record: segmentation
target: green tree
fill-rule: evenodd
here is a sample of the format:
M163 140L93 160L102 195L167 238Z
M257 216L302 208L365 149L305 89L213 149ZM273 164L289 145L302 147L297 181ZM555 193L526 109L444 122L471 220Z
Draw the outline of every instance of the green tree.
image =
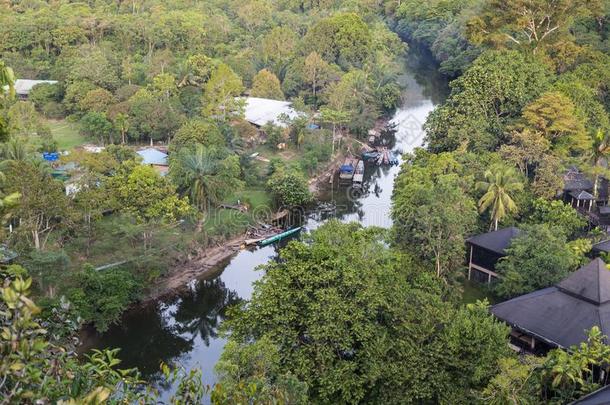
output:
M217 123L209 119L196 118L188 120L181 125L173 139L170 146L173 151L178 151L184 147L192 147L198 144L200 144L207 148L222 148L226 144L225 139Z
M575 106L569 98L558 92L547 92L526 106L523 111L523 116L526 121L531 127L540 132L551 142L553 150L560 155L589 150L590 141L583 124L575 110Z
M196 206L202 211L208 211L211 205L219 204L224 198L243 186L243 182L239 179L241 174L238 157L234 155L229 155L213 148L207 148L199 143L194 149L184 148L177 152L177 156L172 158L170 168L170 174L179 188L189 195L191 203Z
M477 215L474 200L463 190L471 185L464 182L456 172L459 165L449 153L448 154L431 155L421 160L416 160L413 165L404 164L397 178L392 197L392 210L393 230L395 240L402 249L428 262L433 263L437 276L446 277L463 263L465 245L465 236L474 230Z
M234 114L240 114L243 107L243 100L238 99L244 89L241 78L226 64L220 63L212 73L210 78L204 86L202 100L203 106L202 111L203 117L224 121Z
M4 61L0 60L0 88L3 88L2 95L3 99L7 94L9 98L13 98L15 94L14 84L15 80L15 76L12 68L6 65ZM5 94L4 87L8 87L8 92Z
M542 223L553 226L562 231L567 237L571 239L584 229L586 225L585 219L570 205L558 200L551 201L541 198L534 201L534 211L529 219L535 223Z
M523 108L549 87L550 73L545 66L515 51L487 51L477 58L466 72L452 83L452 92L446 103L432 112L427 119L425 126L429 148L433 151L450 151L462 146L474 150L493 150L502 142L506 132L506 125L520 116Z
M350 118L349 114L343 111L334 110L325 106L320 109L321 119L324 122L332 124L332 155L334 156L335 145L336 135L336 129L337 125L348 123Z
M83 116L80 122L81 123L80 132L87 137L99 140L100 144L112 143L114 128L113 124L107 118L105 113L95 112L89 112Z
M390 249L380 229L331 221L311 233L307 242L293 241L280 253L280 260L266 263L263 279L256 284L251 301L234 314L230 321L230 342L220 361L221 386L226 378L229 388L240 382L249 382L261 389L271 389L291 378L293 390L307 385L308 403L391 403L414 402L468 403L470 391L482 386L494 373L494 363L507 352L505 344L508 328L492 318L483 306L475 306L458 311L441 299L439 280L421 269L408 257Z
M593 12L597 12L600 7L600 1L572 0L562 0L554 2L543 0L519 0L508 3L501 0L492 0L487 2L472 20L468 22L468 32L471 40L478 43L485 42L497 47L504 46L513 46L536 53L538 49L547 47L569 36L569 29L574 18L578 16L589 15Z
M138 165L128 161L120 166L115 175L107 180L109 190L119 210L133 215L138 221L146 223L154 221L173 222L189 214L189 204L183 199L178 198L174 186L165 178L160 176L152 167L144 165Z
M478 205L480 214L490 209L490 215L491 221L490 229L497 230L499 222L508 215L514 214L519 210L514 201L514 194L523 190L523 184L516 172L512 167L498 165L488 170L484 173L485 180L477 182L477 188L486 193L479 199Z
M580 264L581 256L573 251L567 243L566 236L562 230L546 224L520 226L522 233L513 240L505 258L498 263L497 270L502 277L494 290L502 297L511 297L551 286L564 278Z
M44 250L50 236L60 229L69 226L71 214L70 206L61 183L55 180L38 166L26 161L13 161L6 172L8 193L18 193L21 197L14 215L19 221L19 225L16 229L15 234L25 239L37 250Z
M253 80L251 92L251 96L279 100L284 100L284 97L279 80L273 73L266 69L263 69L257 73Z
M129 118L127 114L123 113L119 113L114 116L113 122L115 130L119 132L121 136L121 144L125 145L127 133L129 129Z
M275 199L280 205L293 206L302 206L312 201L312 196L308 188L308 185L304 177L299 173L293 170L287 170L283 169L275 172L267 182L267 186L273 194Z

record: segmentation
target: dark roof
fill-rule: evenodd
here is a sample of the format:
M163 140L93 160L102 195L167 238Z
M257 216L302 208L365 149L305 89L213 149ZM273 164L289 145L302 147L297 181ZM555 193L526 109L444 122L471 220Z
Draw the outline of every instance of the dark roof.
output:
M610 404L610 385L601 388L579 399L572 403L572 405L605 405Z
M18 257L17 253L11 250L5 245L0 245L0 264L8 264L13 260Z
M466 240L471 244L483 248L502 255L506 254L506 250L510 245L513 238L519 235L520 231L517 227L510 227L474 236Z
M610 206L600 206L599 209L599 213L602 215L606 215L610 214Z
M572 294L581 299L589 301L597 305L603 304L610 301L610 272L602 259L596 258L586 265L577 270L568 277L557 284L557 288L567 293Z
M563 178L564 184L564 190L568 191L593 190L593 182L589 179L581 172L575 167L571 167L566 173Z
M498 318L519 329L552 345L566 348L582 342L588 338L586 332L594 326L599 326L603 334L607 336L610 331L610 273L605 263L598 258L573 273L555 286L529 293L493 306L490 311Z
M610 252L610 239L609 239L597 243L592 246L592 251L593 251L597 253L605 253Z
M595 197L591 194L586 191L583 190L579 191L571 191L569 195L578 200L595 200Z

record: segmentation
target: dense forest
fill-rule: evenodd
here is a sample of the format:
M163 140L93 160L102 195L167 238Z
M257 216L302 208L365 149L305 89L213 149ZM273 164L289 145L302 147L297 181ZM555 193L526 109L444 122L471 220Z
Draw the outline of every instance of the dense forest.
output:
M149 403L158 400L155 388L142 380L138 370L120 370L120 351L104 350L77 357L77 333L84 323L106 331L130 305L149 296L159 280L203 249L230 239L258 221L257 210L307 206L315 199L307 180L348 155L401 103L403 58L409 49L429 53L450 81L450 95L425 120L425 146L405 156L393 189L390 230L331 220L283 248L276 259L265 264L251 299L230 307L224 329L228 342L215 370L220 380L212 387L206 386L199 371L161 364L164 382L178 387L168 400L175 404L200 403L206 396L214 403L403 403L492 404L569 403L606 385L610 351L600 327L588 330L588 340L567 350L553 349L541 356L517 354L508 348L510 328L489 313L490 301L505 300L555 285L590 260L592 245L607 238L606 231L591 220L591 214L565 200L565 172L576 173L590 180L592 201L608 201L610 141L610 56L608 46L610 3L606 1L552 0L316 1L269 0L151 1L73 3L62 1L0 2L0 211L0 274L4 280L0 304L0 393L4 403ZM467 239L474 235L515 225L521 230L495 268L500 278L494 283L477 287L481 300L465 304ZM246 96L290 101L298 114L281 125L252 126L243 118ZM165 148L169 154L167 174L142 164L136 150L149 145ZM25 98L16 96L16 79L45 79L57 82L36 85ZM230 214L220 206L238 202L249 209ZM60 159L51 165L42 154L57 153ZM104 148L91 154L84 146Z

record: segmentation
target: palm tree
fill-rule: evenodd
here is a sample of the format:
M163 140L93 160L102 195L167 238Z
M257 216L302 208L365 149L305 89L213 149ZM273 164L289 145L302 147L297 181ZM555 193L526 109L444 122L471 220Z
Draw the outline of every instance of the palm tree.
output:
M517 212L517 207L512 197L513 193L523 190L523 184L519 178L514 168L498 165L492 167L484 173L485 181L481 181L476 184L478 189L485 191L485 193L480 199L478 203L479 207L479 212L482 213L491 208L491 221L490 229L498 230L498 221L503 219L506 215Z
M209 205L220 202L224 193L224 185L222 180L222 176L218 176L220 167L215 150L203 148L203 145L198 145L194 151L187 148L180 150L176 155L174 163L175 171L173 174L181 188L190 196L191 202L195 205L202 211L206 211Z

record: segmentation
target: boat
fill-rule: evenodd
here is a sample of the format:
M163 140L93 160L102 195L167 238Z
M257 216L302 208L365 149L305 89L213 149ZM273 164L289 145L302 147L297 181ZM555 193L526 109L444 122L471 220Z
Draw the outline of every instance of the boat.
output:
M367 151L362 153L362 159L365 161L371 161L376 160L379 156L379 152L373 150L371 151Z
M346 159L339 169L339 180L342 181L348 181L352 180L354 173L355 168L354 165L353 160L349 158L346 158Z
M281 240L298 232L303 228L299 226L275 235L271 237L258 241L258 246L266 246Z
M353 178L353 182L352 187L355 188L361 188L362 186L364 174L364 162L361 160L359 160L357 165L355 171Z

